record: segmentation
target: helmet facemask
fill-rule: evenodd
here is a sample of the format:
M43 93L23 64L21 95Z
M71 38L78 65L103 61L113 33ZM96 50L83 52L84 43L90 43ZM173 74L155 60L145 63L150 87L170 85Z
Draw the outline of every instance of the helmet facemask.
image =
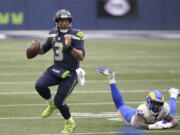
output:
M151 112L153 112L153 114L158 114L162 109L164 103L160 102L152 101L151 100L149 105L148 103L148 106Z
M162 109L164 104L164 96L159 91L155 90L155 91L149 93L147 97L147 105L149 109L153 115L157 115Z
M61 19L57 21L56 24L57 28L60 32L64 33L68 32L68 31L72 26L72 25L69 19Z

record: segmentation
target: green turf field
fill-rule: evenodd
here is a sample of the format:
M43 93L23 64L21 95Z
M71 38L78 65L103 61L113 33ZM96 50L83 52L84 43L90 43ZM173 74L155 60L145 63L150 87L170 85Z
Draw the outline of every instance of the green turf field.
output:
M132 40L128 41L124 40L98 40L96 41L90 40L85 41L86 55L85 59L82 63L82 68L84 68L86 72L86 85L83 87L76 87L68 100L71 111L78 126L74 132L75 134L88 135L94 134L99 135L109 135L116 134L121 126L126 125L121 121L117 121L119 118L114 107L111 97L108 84L106 78L96 71L96 67L100 65L106 66L116 71L116 77L119 87L122 91L127 104L136 107L145 100L148 92L153 89L160 89L164 93L166 101L168 100L168 95L167 88L174 86L175 87L180 88L180 40ZM59 134L64 125L64 120L58 115L58 111L55 111L50 118L44 119L40 118L40 114L46 106L45 101L34 91L34 83L42 73L52 62L52 51L43 56L39 56L31 60L26 60L25 50L27 46L28 40L0 40L0 135L52 135ZM176 135L180 135L180 125L174 129L159 131L146 131L146 134L155 135L167 135L171 134ZM180 103L178 100L177 105L177 119L180 120ZM56 87L52 87L52 93L54 94L56 90Z

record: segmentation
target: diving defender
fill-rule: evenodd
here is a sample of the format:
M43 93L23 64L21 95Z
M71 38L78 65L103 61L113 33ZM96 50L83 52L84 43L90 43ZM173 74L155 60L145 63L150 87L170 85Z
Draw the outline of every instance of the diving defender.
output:
M174 117L176 113L176 102L177 98L179 95L179 89L174 88L170 88L168 91L170 95L169 101L167 104L164 100L164 97L162 93L158 90L154 90L148 94L146 102L142 104L136 109L133 108L127 105L126 104L123 98L121 93L116 84L115 76L115 72L112 70L107 69L106 67L100 66L96 69L101 73L108 77L112 98L116 107L116 108L124 120L128 125L132 125L134 127L142 129L164 129L173 128L177 126L177 121Z

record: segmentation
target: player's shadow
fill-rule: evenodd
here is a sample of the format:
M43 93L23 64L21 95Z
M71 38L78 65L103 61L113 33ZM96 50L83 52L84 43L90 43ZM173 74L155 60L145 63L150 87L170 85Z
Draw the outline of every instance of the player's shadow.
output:
M116 135L148 135L146 134L141 130L135 128L131 126L121 126L118 131L118 134Z

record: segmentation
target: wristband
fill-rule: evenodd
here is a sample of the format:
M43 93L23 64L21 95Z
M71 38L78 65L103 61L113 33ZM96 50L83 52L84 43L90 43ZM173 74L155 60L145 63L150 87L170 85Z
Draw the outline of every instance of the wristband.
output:
M70 51L74 50L73 49L72 45L71 47L70 45L67 49Z

